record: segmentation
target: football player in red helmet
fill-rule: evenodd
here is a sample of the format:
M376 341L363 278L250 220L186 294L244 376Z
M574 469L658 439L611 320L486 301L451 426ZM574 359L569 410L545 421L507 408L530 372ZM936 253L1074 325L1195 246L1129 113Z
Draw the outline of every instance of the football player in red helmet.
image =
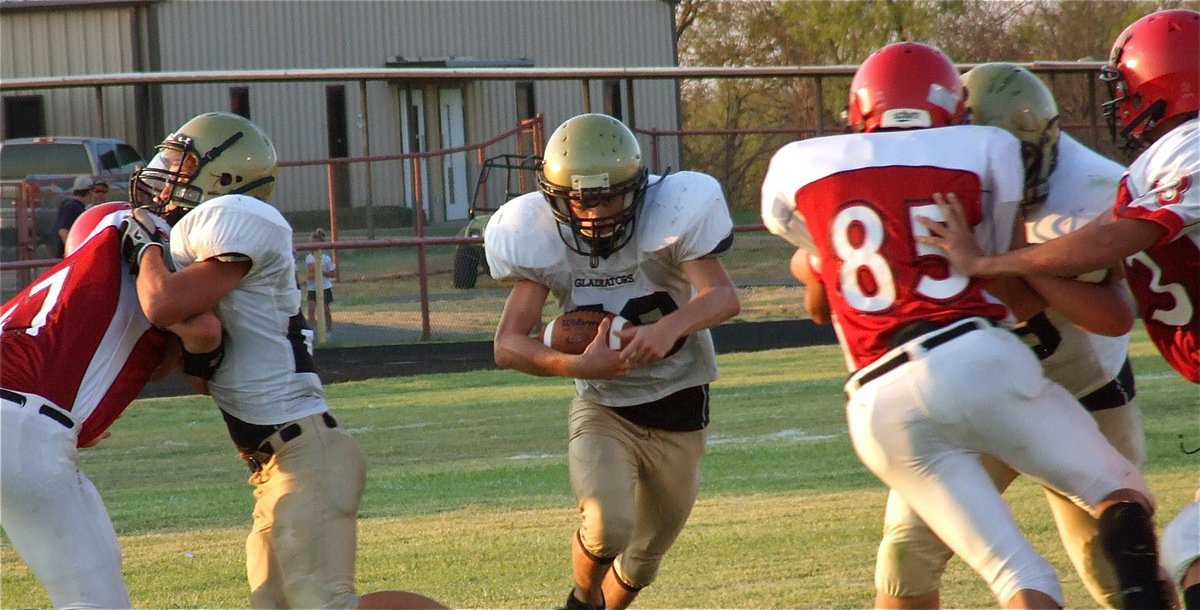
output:
M790 267L809 289L822 292L852 373L846 385L849 436L859 458L890 490L887 515L902 509L914 511L944 543L985 579L999 602L1006 607L1062 607L1062 591L1054 570L1025 540L978 456L989 455L1081 502L1100 521L1103 541L1154 540L1148 487L1137 467L1113 448L1071 394L1046 378L1035 354L1008 327L1033 313L1027 287L1008 279L986 285L952 269L942 252L917 242L927 231L914 219L939 213L932 198L935 193L963 190L974 232L982 236L990 253L1006 252L1018 233L1025 181L1020 141L1000 127L961 124L965 116L962 82L949 58L930 45L908 42L889 45L870 55L852 80L847 117L853 133L789 143L772 158L762 189L762 218L768 229L798 247ZM898 582L878 581L877 607L936 607L938 569L924 561ZM821 299L805 299L815 318L826 318ZM1150 587L1154 573L1121 584ZM1069 450L1060 441L1065 433L1075 435Z
M1126 169L1060 131L1058 106L1049 87L1033 72L1010 63L981 63L962 76L971 124L999 126L1020 139L1026 178L1022 206L1026 242L1039 243L1060 236L1110 212L1112 194ZM1058 287L1061 298L1013 329L1035 351L1048 378L1072 393L1088 411L1108 441L1136 466L1145 463L1145 446L1141 413L1135 399L1134 371L1127 357L1129 329L1135 316L1120 267L1069 284L1071 294ZM908 606L933 607L940 577L952 554L906 505L889 505L876 565L877 607ZM1045 494L1069 558L1099 608L1122 608L1121 588L1099 540L1098 521L1084 508L1049 489ZM1005 490L1018 474L996 460L984 459L998 489ZM883 596L890 590L904 590L918 595L895 603Z
M1028 275L1073 276L1123 263L1148 334L1166 360L1187 380L1200 384L1200 318L1196 317L1200 290L1200 189L1200 121L1197 117L1200 76L1200 11L1176 9L1148 14L1127 27L1116 40L1100 78L1111 84L1113 99L1104 106L1114 130L1136 146L1149 145L1130 166L1117 190L1113 222L1093 224L1064 237L997 256L982 256L967 226L952 217L946 225L925 221L933 235L921 239L922 243L945 248L956 269L973 276Z
M946 55L938 48L918 42L903 42L886 46L869 56L856 72L851 85L848 112L848 123L852 131L863 132L898 129L938 127L962 123L964 119L964 99L961 81L958 71Z
M1110 52L1109 63L1101 69L1100 79L1109 85L1111 100L1101 105L1115 142L1120 134L1126 148L1136 150L1146 146L1160 137L1186 117L1195 116L1200 105L1200 90L1197 85L1197 67L1200 63L1200 12L1184 9L1173 9L1150 14L1130 25L1118 37Z
M1112 100L1103 106L1115 139L1118 134L1133 148L1148 146L1130 166L1117 190L1113 222L1093 224L1058 239L996 256L984 256L964 220L955 195L936 196L946 224L920 220L932 234L920 242L944 249L957 270L973 276L1027 275L1078 275L1122 262L1148 334L1162 355L1185 379L1200 384L1200 320L1196 311L1200 293L1200 193L1195 186L1200 178L1200 123L1197 98L1200 92L1200 12L1184 9L1158 11L1138 19L1119 35L1099 78L1110 84ZM1200 609L1200 556L1193 542L1200 538L1200 526L1193 517L1199 510L1193 504L1164 532L1164 564L1182 589L1187 607Z

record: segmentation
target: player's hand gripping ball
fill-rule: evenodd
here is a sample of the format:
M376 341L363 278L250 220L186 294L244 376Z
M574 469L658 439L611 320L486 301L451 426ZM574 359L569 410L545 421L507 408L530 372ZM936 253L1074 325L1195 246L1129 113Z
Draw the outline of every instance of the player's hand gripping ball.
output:
M561 314L546 324L539 338L547 346L557 351L570 354L582 354L595 337L601 321L605 319L611 320L608 341L608 348L618 351L623 347L619 332L629 324L627 320L610 312L578 309Z
M129 218L122 223L122 256L130 265L130 270L133 275L138 273L141 256L148 247L157 247L162 248L165 261L168 251L167 244L169 236L169 230L164 221L161 225L157 216L145 208L136 208L131 213Z

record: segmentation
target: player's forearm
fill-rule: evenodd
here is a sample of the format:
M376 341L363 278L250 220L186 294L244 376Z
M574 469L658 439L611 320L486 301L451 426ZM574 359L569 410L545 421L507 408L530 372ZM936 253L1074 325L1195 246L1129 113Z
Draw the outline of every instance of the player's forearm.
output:
M1109 336L1122 336L1132 328L1135 316L1132 302L1123 284L1114 282L1094 283L1070 279L1039 276L1029 276L1026 281L1046 299L1048 306L1062 314L1075 325L1092 333Z
M1021 277L998 277L989 280L986 286L986 290L1001 301L1007 306L1018 321L1025 321L1044 310L1047 305L1046 300L1031 286Z
M504 369L511 369L538 376L573 376L569 368L569 360L572 356L550 349L530 337L511 334L497 334L494 343L494 358L497 365Z
M1089 225L1079 230L1044 243L1017 249L1000 255L978 258L971 275L991 276L1008 275L1041 275L1063 277L1074 277L1088 272L1119 266L1125 258L1151 246L1165 233L1166 229L1154 222L1132 219L1120 219L1111 223Z
M731 284L711 287L700 290L687 304L662 319L658 323L669 323L678 338L718 325L740 313L740 302L735 287Z
M210 352L218 348L222 341L222 329L219 319L210 312L202 312L168 328L168 330L177 335L180 339L184 348L193 353L203 353Z
M167 268L163 260L164 252L162 248L145 248L139 260L139 269L136 283L139 302L144 313L151 322L164 328L180 323L189 316L180 313L175 305L170 288L171 273Z
M237 274L240 268L249 269L249 263L212 263L239 268L226 273L210 273L196 265L180 272L170 272L165 265L162 248L146 248L139 261L140 268L137 281L138 295L143 311L151 322L164 328L176 326L196 316L212 311L220 300L245 273Z

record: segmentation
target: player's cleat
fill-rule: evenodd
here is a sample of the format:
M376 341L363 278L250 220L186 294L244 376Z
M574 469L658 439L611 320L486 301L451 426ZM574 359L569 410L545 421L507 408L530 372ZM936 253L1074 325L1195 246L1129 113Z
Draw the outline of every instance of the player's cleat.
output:
M575 597L573 588L568 593L567 601L563 607L556 609L557 610L604 610L603 605L599 606L594 606L581 601Z

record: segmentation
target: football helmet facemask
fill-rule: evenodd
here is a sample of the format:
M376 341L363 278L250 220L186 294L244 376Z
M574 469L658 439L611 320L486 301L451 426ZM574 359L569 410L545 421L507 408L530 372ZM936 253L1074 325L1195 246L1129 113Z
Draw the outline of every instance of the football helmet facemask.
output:
M964 117L964 106L962 88L959 72L947 56L936 47L916 42L901 42L887 45L871 54L856 71L851 84L847 118L850 129L855 132L871 132L879 130L937 127L961 123Z
M560 230L559 235L570 250L589 256L593 267L597 266L599 257L607 257L627 244L634 235L637 216L647 188L648 171L643 162L640 147L632 131L614 117L601 114L582 114L565 121L550 135L537 175L538 187L550 206L557 222L570 228L570 239ZM584 218L577 214L576 209L589 209L610 201L617 196L623 199L619 211L602 217Z
M1058 107L1052 93L1042 80L1025 68L1010 63L987 63L976 66L962 76L966 96L965 105L972 124L1002 127L1020 140L1025 169L1025 205L1040 205L1048 195L1048 180L1057 163L1058 140L1061 132Z
M1108 64L1101 69L1099 79L1108 84L1111 100L1101 105L1113 140L1131 151L1147 145L1146 132L1165 120L1188 113L1195 114L1200 106L1200 43L1200 12L1184 9L1174 9L1151 13L1130 24L1117 38L1111 50Z
M204 201L226 194L246 194L267 201L274 188L277 159L275 149L269 138L253 123L239 115L213 112L202 114L190 120L166 137L147 166L135 172L131 179L131 199L136 207L147 207L166 218L173 225L186 213Z

